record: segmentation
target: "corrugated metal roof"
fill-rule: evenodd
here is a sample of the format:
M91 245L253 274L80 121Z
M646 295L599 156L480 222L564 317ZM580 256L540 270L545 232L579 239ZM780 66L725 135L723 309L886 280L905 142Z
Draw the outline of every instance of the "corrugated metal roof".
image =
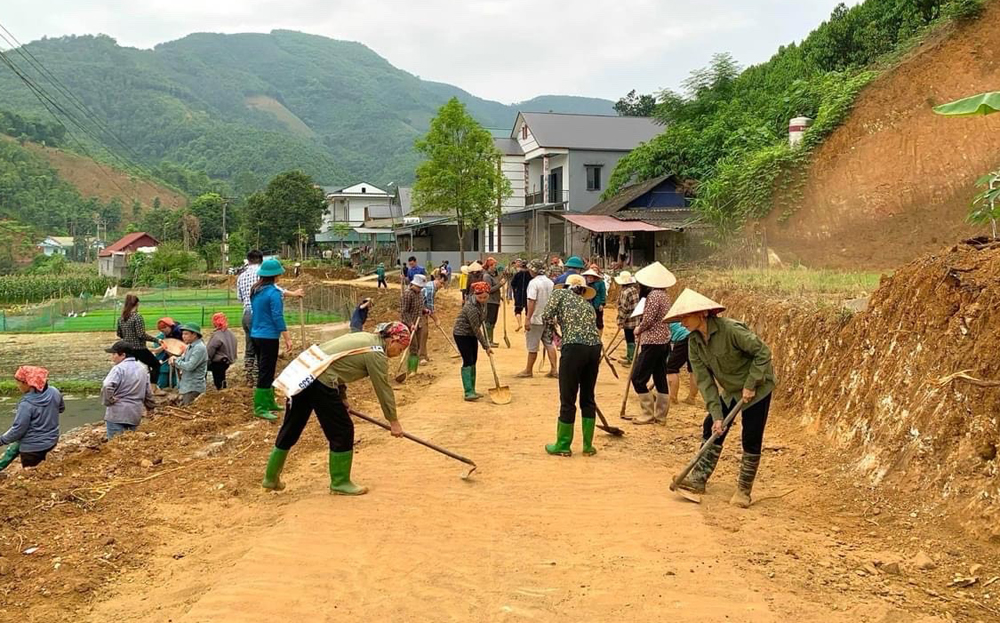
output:
M628 186L620 190L618 194L611 198L599 203L587 211L587 214L594 214L613 215L617 213L634 200L652 190L672 176L669 175L662 176Z
M629 209L620 211L615 215L619 220L632 222L640 220L649 223L653 223L668 229L678 230L683 229L706 229L711 227L709 224L702 222L700 216L693 210L689 208L674 208L657 210L643 209Z
M610 216L582 214L566 214L561 217L574 224L594 232L602 233L609 232L633 232L640 231L647 232L666 231L664 228L641 221L622 221Z
M513 138L505 137L495 137L494 140L495 145L500 152L504 155L523 155L524 153L519 142Z
M520 114L526 122L533 136L541 147L592 150L629 151L663 132L664 127L651 118L639 117L620 117L616 116L521 112Z

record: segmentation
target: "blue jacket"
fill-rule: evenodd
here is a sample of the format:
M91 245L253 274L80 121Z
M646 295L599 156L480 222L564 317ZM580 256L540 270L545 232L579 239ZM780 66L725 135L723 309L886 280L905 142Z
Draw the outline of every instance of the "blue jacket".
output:
M252 310L251 333L251 338L268 339L279 339L282 332L287 330L283 313L283 300L281 291L272 284L268 284L251 297Z
M38 452L48 450L55 446L59 438L59 414L65 410L64 399L58 390L51 386L40 392L31 389L18 404L14 421L9 429L0 436L0 446L20 441L20 452Z
M553 280L554 285L564 284L570 275L576 274L580 274L580 271L576 269L566 269L566 271Z

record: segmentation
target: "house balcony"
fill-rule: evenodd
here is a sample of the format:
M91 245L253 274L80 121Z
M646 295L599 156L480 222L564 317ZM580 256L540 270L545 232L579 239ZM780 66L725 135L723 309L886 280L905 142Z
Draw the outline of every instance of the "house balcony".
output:
M565 190L550 189L547 195L543 192L529 193L525 194L525 206L528 207L540 205L568 203L569 199L569 192Z

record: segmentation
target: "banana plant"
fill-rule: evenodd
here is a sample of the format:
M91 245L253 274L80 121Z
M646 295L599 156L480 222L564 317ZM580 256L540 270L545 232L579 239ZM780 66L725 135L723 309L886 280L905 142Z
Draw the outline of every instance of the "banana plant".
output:
M1000 168L979 178L976 182L976 186L984 189L974 197L967 219L970 223L979 224L990 223L993 237L997 238L997 221L1000 217ZM1000 111L1000 91L984 93L965 98L935 107L934 112L943 116L964 117L989 115Z

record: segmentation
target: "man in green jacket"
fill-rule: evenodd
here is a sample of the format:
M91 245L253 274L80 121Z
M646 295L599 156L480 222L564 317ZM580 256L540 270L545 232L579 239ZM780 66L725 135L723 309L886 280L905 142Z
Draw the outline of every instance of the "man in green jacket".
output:
M720 436L702 457L690 474L679 486L695 493L704 493L707 482L719 460L727 432L723 422L726 413L742 400L742 457L736 492L729 503L747 509L751 504L751 492L759 466L772 392L776 383L769 347L743 323L716 315L726 308L691 290L685 288L664 319L669 322L678 321L691 332L688 338L688 353L694 376L709 413L704 422L702 437L706 441L713 433Z
M389 380L388 360L402 353L409 345L411 337L408 327L399 321L378 325L374 333L350 333L318 346L328 356L343 355L328 366L318 378L291 399L268 462L262 486L267 489L280 490L285 489L280 476L289 451L297 442L311 415L314 411L329 444L330 493L342 495L362 495L368 491L367 487L355 485L351 480L354 439L353 421L348 412L347 384L369 377L393 436L402 437L403 430L397 418L395 399Z

